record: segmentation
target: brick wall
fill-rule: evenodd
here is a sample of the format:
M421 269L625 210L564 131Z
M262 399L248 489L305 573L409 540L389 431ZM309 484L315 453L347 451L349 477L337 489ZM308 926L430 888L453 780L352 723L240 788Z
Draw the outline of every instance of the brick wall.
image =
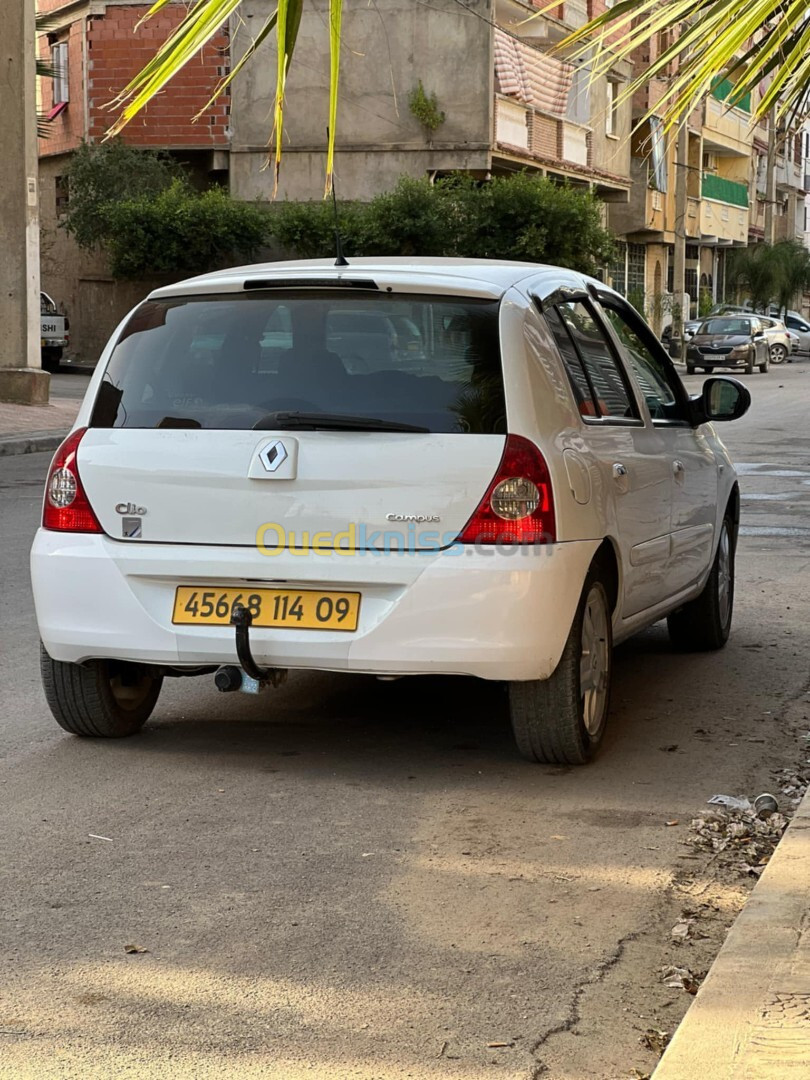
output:
M40 142L41 155L62 153L73 148L83 135L92 140L101 139L117 115L105 106L145 64L185 14L186 6L179 3L170 5L135 32L135 25L148 8L144 5L107 5L104 13L79 19L67 30L58 33L58 40L69 40L70 105L51 123L49 138ZM204 106L221 76L228 71L228 37L224 32L217 35L129 125L123 133L128 143L175 148L224 148L228 146L229 98L225 95L194 124L191 119ZM47 111L52 105L51 80L41 80L42 107ZM41 53L49 57L47 38L40 38ZM53 7L58 0L43 0L41 9Z

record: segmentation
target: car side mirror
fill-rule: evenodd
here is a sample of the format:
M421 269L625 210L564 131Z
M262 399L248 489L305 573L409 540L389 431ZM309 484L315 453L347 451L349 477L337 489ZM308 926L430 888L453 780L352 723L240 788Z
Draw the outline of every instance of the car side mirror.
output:
M740 381L729 377L721 376L707 379L704 383L700 397L694 400L702 417L700 422L713 421L728 421L738 419L746 413L751 403L750 392Z

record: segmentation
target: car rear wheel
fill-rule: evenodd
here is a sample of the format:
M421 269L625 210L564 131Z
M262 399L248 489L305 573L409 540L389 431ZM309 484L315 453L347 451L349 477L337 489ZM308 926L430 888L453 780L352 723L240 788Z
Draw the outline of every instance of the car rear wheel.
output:
M784 345L777 343L770 346L769 354L770 362L777 365L783 363L787 357L787 351Z
M80 665L53 660L41 645L40 663L42 683L47 703L55 719L63 729L76 735L107 738L121 738L137 733L152 713L161 689L163 678L140 664L108 660L96 660Z
M733 522L727 517L723 521L716 555L708 581L699 596L668 616L667 622L670 639L676 648L683 651L710 651L722 648L728 640L733 612L735 555Z
M608 715L613 663L611 608L606 588L597 570L592 570L586 581L577 611L561 658L556 669L549 679L509 683L509 698L512 729L520 754L529 761L573 765L584 764L594 755L602 740Z

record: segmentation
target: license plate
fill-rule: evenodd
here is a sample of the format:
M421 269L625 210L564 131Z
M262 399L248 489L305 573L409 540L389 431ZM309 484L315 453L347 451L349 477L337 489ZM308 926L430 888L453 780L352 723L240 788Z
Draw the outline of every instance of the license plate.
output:
M324 592L312 590L268 589L245 589L177 587L172 620L173 624L194 625L229 625L233 606L239 602L251 612L254 626L274 628L278 627L313 630L335 630L351 632L357 629L361 594L356 592Z

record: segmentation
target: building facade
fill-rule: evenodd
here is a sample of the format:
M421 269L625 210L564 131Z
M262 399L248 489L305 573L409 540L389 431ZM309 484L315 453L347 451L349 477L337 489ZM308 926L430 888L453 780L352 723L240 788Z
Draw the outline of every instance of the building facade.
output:
M115 323L144 294L144 285L113 282L101 254L81 251L60 226L69 195L65 178L70 156L81 142L102 140L116 114L109 106L114 97L151 57L159 45L178 24L187 10L183 4L171 4L135 32L136 25L149 9L147 4L135 5L116 0L39 0L40 13L47 15L47 30L38 37L39 55L50 65L56 77L38 80L39 110L47 119L47 137L39 140L41 251L42 288L67 308L71 318L72 340L83 358L95 359ZM229 35L221 33L176 78L126 129L126 142L168 151L202 184L217 180L227 182L230 101L224 97L196 123L191 119L206 104L217 81L229 70Z
M604 2L580 0L560 4L550 13L538 14L545 4L510 0L431 0L430 4L404 4L397 0L379 0L373 5L347 5L343 18L340 92L335 169L337 190L341 198L364 200L393 187L401 175L437 177L460 170L481 178L525 169L594 190L606 204L628 201L630 189L630 104L618 102L620 88L632 72L630 64L591 84L587 64L571 64L550 51L565 35L604 7ZM323 196L329 78L328 43L326 33L327 0L314 0L305 8L288 85L289 93L285 107L285 142L279 197L310 201ZM270 45L264 58L252 63L234 84L231 115L231 191L237 198L252 200L269 196L272 177L264 168L276 80L275 55ZM272 0L245 0L243 13L248 35L233 35L234 60L274 7ZM420 82L445 117L434 131L427 130L409 108L409 97Z

